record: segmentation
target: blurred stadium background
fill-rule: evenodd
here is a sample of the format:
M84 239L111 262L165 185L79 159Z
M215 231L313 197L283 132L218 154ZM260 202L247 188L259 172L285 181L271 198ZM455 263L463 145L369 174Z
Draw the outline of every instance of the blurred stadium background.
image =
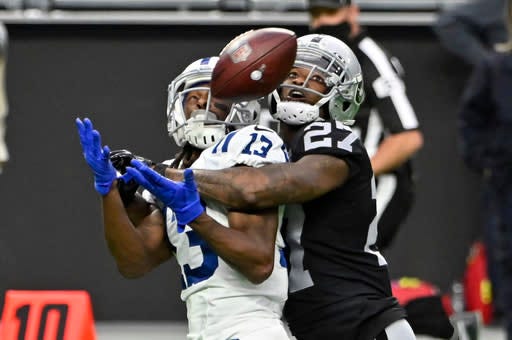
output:
M87 167L82 158L74 123L74 117L91 117L111 149L126 148L156 160L171 159L176 150L166 131L165 109L168 83L191 60L207 55L215 55L231 38L251 28L280 26L292 29L299 35L307 33L306 0L0 0L0 19L9 31L7 90L10 110L7 120L7 143L11 156L0 178L2 217L0 232L0 307L6 289L82 289L90 292L100 340L127 339L184 339L186 310L179 297L180 286L176 264L169 263L139 280L126 280L119 275L103 241L99 202ZM423 126L425 145L416 160L418 172L418 197L412 212L391 248L385 253L393 277L412 276L431 282L448 293L453 282L462 278L470 245L480 236L478 202L479 188L478 179L465 168L457 151L456 116L457 104L470 69L442 49L430 28L441 8L465 1L446 0L360 0L361 20L372 36L400 59L405 68L409 95ZM499 328L485 329L483 339L501 340Z

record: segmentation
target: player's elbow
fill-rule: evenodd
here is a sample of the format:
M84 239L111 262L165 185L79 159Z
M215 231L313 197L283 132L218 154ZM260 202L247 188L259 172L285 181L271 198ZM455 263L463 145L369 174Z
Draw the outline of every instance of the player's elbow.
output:
M236 186L232 187L234 194L230 200L226 204L233 208L245 210L246 209L255 209L259 208L258 205L259 200L258 193L252 185L242 186L244 187Z
M255 209L253 208L258 208L258 201L259 203L257 192L252 190L249 189L251 188L248 188L242 192L241 195L240 199L241 203L241 207Z
M244 209L261 209L269 207L268 198L269 186L264 184L261 182L256 181L251 184L239 189L239 208Z
M119 271L123 278L128 279L137 279L143 276L144 274L136 272L127 271L119 270Z
M121 275L123 278L130 279L136 279L141 277L144 276L145 273L138 271L129 270L122 268L118 267L118 271Z
M260 284L270 277L274 269L273 256L266 256L260 260L257 264L251 266L250 271L247 275L247 278L254 284Z
M121 275L123 277L127 279L136 279L142 277L151 270L145 266L131 264L127 264L117 263L117 267L118 271Z
M248 276L249 281L254 284L260 284L262 283L269 278L272 273L273 269L273 265L269 266L259 266L253 270L251 272Z

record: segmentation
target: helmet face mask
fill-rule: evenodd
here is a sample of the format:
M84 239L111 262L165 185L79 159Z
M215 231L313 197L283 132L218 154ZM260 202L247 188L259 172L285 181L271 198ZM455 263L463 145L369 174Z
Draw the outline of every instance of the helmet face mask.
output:
M294 69L302 69L310 71L303 82L285 81L270 97L272 112L275 118L292 125L299 125L320 119L320 113L323 109L332 118L350 125L364 98L363 82L360 65L352 50L345 44L336 38L327 35L311 34L298 38L297 56L294 65ZM318 99L314 102L309 102L309 109L306 103L290 100L283 97L283 93L286 88L301 91L308 97L315 95ZM313 89L312 82L318 76L323 79L326 90L322 93Z
M216 143L224 137L228 130L256 123L259 119L260 105L254 101L233 104L227 101L213 98L210 93L209 85L214 67L218 61L218 57L211 57L197 60L191 64L169 85L168 92L167 115L168 122L167 126L169 135L174 139L177 145L181 147L188 143L200 149L204 149ZM187 107L187 99L189 95L196 96L206 96L206 102L200 110L196 107L192 109Z

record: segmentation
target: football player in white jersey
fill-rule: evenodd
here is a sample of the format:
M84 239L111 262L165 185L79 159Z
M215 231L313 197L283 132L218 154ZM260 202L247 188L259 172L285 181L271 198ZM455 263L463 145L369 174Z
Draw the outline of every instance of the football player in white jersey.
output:
M286 263L282 251L284 244L278 231L281 222L282 208L271 208L255 212L233 211L212 199L204 201L201 209L188 214L189 222L183 223L182 209L157 208L158 202L170 207L170 198L157 192L155 196L144 193L128 201L121 200L118 174L109 157L110 149L101 146L101 138L88 119L76 119L85 158L94 173L96 189L102 196L105 234L109 247L121 273L128 278L140 277L175 255L181 269L183 289L181 296L186 303L189 328L187 339L249 340L254 339L289 339L281 318L288 287ZM215 169L237 166L259 167L267 164L284 162L288 160L282 140L275 132L267 128L249 124L257 123L259 106L256 102L234 104L212 98L209 91L209 81L218 57L199 59L188 66L170 85L167 115L169 133L184 150L177 161L165 162L183 168L200 155L193 165L194 168ZM124 177L126 183L131 176L147 172L155 174L148 166L135 160ZM146 188L153 189L146 181ZM215 223L216 228L208 228Z

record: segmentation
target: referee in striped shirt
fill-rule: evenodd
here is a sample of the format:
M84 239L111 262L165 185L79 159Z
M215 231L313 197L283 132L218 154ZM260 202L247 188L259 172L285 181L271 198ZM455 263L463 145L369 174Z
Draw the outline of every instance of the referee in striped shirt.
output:
M349 0L309 0L310 30L313 33L329 34L342 40L350 46L358 58L362 68L366 94L366 99L356 117L356 122L353 128L364 143L370 157L377 184L377 215L379 232L377 243L380 250L387 249L409 212L414 200L414 183L411 159L423 144L423 135L415 112L407 96L403 77L403 70L398 60L391 56L366 34L365 30L358 22L359 8Z

